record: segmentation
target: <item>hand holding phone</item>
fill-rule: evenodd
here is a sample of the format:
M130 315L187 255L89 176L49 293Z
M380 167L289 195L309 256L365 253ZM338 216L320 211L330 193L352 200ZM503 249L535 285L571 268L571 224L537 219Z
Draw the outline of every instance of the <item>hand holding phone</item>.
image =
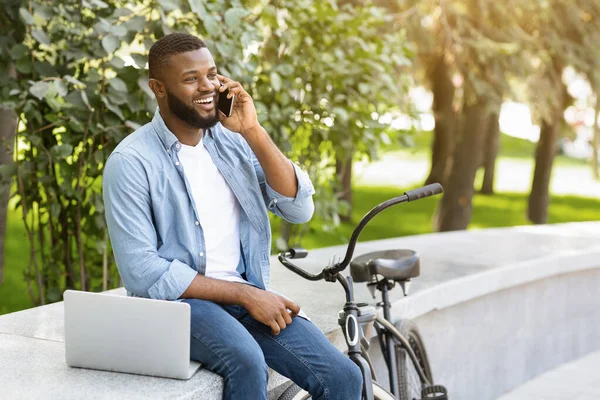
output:
M229 93L229 88L224 91L219 93L218 100L218 108L226 117L230 117L232 113L234 99L236 95L232 95L231 98L227 98L227 97Z

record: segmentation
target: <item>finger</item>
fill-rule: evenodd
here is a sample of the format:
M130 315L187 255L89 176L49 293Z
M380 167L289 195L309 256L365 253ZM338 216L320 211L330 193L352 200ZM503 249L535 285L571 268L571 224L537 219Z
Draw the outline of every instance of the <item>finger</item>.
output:
M292 312L292 316L296 317L300 310L300 307L295 303L288 299L284 299L284 303L287 309L288 309Z
M283 315L279 315L276 317L276 321L281 330L285 329L287 325L284 319Z
M287 326L288 325L292 323L292 317L289 311L287 309L286 311L283 315L283 318Z
M273 319L269 325L269 326L271 329L273 334L278 336L281 330L281 329L277 323Z

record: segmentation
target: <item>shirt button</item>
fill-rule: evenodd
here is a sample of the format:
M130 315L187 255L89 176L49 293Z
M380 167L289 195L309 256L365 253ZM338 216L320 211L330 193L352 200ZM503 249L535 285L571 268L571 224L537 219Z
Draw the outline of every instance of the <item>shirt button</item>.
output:
M175 165L178 166L181 164L178 162L176 162Z
M201 252L198 254L202 257L205 255L203 254L205 253Z
M178 149L182 146L178 143L176 145L177 150Z
M199 221L195 221L195 225L198 226L200 224Z

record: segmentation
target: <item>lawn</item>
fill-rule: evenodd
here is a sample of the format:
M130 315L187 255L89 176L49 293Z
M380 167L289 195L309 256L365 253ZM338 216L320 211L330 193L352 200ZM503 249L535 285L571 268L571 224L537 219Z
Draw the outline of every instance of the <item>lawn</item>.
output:
M413 143L411 147L400 146L397 144L392 144L384 149L387 152L392 152L405 157L407 156L417 158L430 157L431 147L433 139L433 131L421 131L413 133L409 140ZM534 159L536 144L528 140L502 134L500 138L500 142L499 157L503 158L526 159ZM554 165L558 167L563 166L586 166L590 163L585 160L576 159L557 154Z
M386 210L373 219L363 231L360 237L361 241L374 240L402 236L429 233L433 232L433 216L440 197L437 196L415 202L401 204ZM330 246L347 243L357 223L372 207L388 199L402 194L403 190L387 187L359 187L354 190L355 202L351 223L345 223L341 225L338 232L323 232L320 221L314 220L309 223L309 231L301 244L308 249ZM474 210L469 229L478 228L504 227L530 224L526 217L528 195L521 193L499 193L492 196L476 194L473 202ZM582 221L600 221L600 200L574 196L553 196L549 212L549 223L556 223ZM274 221L273 232L277 232L278 222Z

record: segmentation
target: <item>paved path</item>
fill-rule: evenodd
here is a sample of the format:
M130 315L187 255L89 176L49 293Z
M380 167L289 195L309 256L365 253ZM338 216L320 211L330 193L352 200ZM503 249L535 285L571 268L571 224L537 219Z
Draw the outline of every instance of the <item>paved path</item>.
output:
M369 164L357 162L354 173L358 184L365 185L375 186L380 185L406 187L424 182L429 172L430 164L429 159L396 152L388 154L384 154L381 160ZM591 169L584 166L561 166L554 169L551 184L551 193L558 195L576 195L590 197L600 197L600 182L593 180ZM527 160L501 158L497 163L495 189L500 192L518 192L527 193L531 190L534 162Z
M563 365L555 369L545 373L530 381L518 387L512 391L497 400L596 400L600 399L600 352L595 352L572 362Z

